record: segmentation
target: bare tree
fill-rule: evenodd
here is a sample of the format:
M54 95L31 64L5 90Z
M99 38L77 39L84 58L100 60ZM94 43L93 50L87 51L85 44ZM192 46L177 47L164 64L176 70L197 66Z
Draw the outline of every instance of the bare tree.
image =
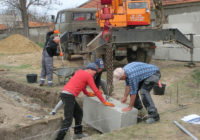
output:
M8 6L12 6L14 8L18 9L20 12L23 25L24 29L24 35L27 37L29 37L29 23L28 10L30 7L31 6L47 6L52 3L52 1L58 2L56 1L58 0L0 0L0 2L1 2Z
M162 4L163 0L153 0L155 8L156 22L156 28L160 28L158 29L162 28L163 24L163 19L164 15L163 6Z

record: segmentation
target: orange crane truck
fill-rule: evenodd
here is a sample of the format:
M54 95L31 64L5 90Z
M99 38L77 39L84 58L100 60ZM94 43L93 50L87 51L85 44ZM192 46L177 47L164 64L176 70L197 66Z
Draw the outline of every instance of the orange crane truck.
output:
M72 54L82 54L88 57L84 57L89 60L93 56L100 57L104 58L106 54L107 44L112 45L112 56L114 60L120 61L126 58L130 62L135 61L150 62L152 56L155 52L156 47L155 42L176 42L181 44L186 47L191 49L191 60L192 62L193 42L184 35L177 29L152 29L151 26L150 16L151 16L150 0L101 0L101 7L93 8L81 8L65 9L58 12L55 25L55 29L60 30L61 42L64 54L65 59L70 59ZM109 36L109 42L102 38L102 27L104 31L104 37ZM104 26L105 22L108 22L105 28ZM103 9L108 10L103 12Z

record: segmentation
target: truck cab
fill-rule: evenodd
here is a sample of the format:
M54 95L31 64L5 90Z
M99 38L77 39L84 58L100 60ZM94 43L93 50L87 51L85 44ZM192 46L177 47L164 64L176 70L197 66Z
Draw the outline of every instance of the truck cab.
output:
M90 29L93 30L97 30L96 15L96 8L74 8L72 9L67 9L59 11L56 18L55 29L61 30L60 31L61 33L68 32L74 32L82 30L86 30Z

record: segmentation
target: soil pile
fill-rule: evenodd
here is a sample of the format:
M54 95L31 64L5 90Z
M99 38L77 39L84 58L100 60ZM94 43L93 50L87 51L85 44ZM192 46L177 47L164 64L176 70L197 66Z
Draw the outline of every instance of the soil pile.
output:
M13 34L15 35L11 35L3 40L0 41L0 53L7 54L13 54L26 53L30 53L38 51L41 51L41 48L33 42L25 37L21 35L17 34Z

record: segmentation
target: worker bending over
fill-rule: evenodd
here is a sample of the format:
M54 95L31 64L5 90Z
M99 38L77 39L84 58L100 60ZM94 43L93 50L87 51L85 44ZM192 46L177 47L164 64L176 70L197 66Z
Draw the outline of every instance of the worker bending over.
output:
M94 75L94 79L96 87L99 89L100 85L105 95L108 95L107 86L107 84L105 80L101 79L101 77L104 67L104 63L102 59L101 58L97 58L99 59L96 59L95 63L98 69L96 74ZM50 113L51 115L55 115L58 110L59 109L60 109L63 104L62 100L61 99Z
M62 101L64 104L64 117L65 117L60 130L59 131L56 140L63 140L65 136L65 135L72 123L73 117L75 118L75 125L74 130L75 136L74 134L74 139L85 137L85 136L82 132L82 124L81 126L83 114L82 110L79 105L76 101L75 98L79 95L81 91L87 96L92 97L96 95L99 99L105 106L109 106L113 107L115 105L111 103L106 101L103 97L101 93L96 86L94 82L93 76L95 75L97 71L97 67L95 63L90 63L86 68L85 70L78 70L64 87L62 91L61 96ZM92 90L93 90L94 94L90 92L89 93L86 89L86 87L88 84Z
M126 86L124 96L121 100L122 103L126 103L128 95L130 95L130 102L128 107L121 110L124 112L132 110L132 109L135 104L136 103L140 102L141 105L141 102L139 97L137 94L138 90L140 90L140 94L142 99L143 104L147 110L148 112L148 118L145 123L153 123L159 120L160 118L156 108L150 94L150 92L155 84L158 84L161 76L159 69L159 68L151 64L148 64L140 62L133 62L126 65L122 68L116 68L113 73L113 81L115 82L119 80L126 80ZM137 109L141 109L143 108L139 108ZM159 86L161 86L160 83Z

